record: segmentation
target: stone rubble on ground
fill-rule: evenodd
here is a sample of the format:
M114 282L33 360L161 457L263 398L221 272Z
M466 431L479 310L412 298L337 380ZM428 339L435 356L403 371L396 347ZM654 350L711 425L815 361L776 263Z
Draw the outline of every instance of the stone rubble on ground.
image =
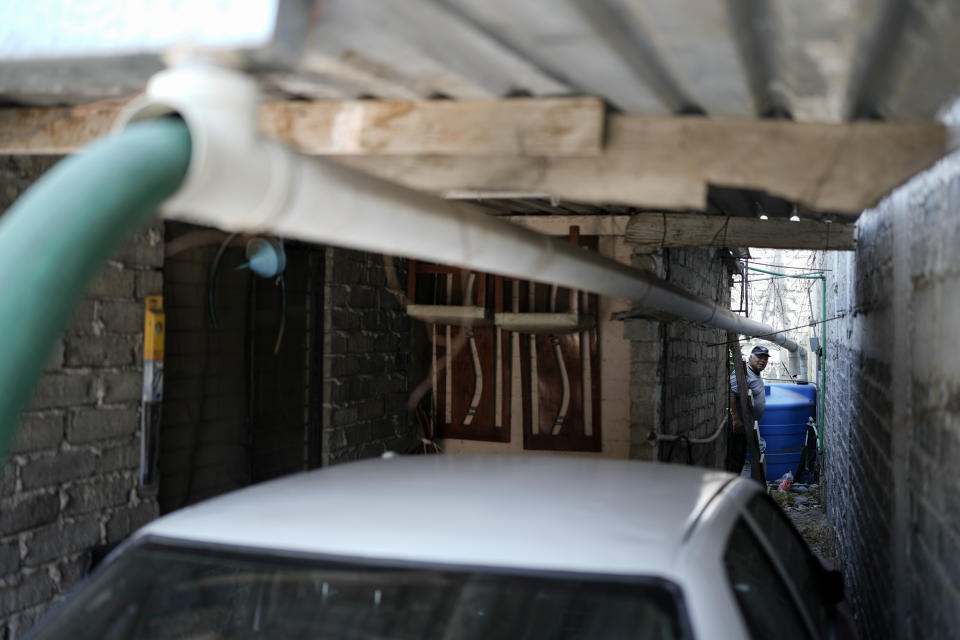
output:
M768 482L768 493L780 507L793 524L815 554L833 567L836 563L836 535L832 525L824 512L823 505L820 499L819 486L815 483L794 483L788 491L780 491L778 482Z
M789 490L785 491L780 489L779 481L767 482L768 492L784 511L797 510L804 510L808 508L821 508L817 484L794 483L790 485Z

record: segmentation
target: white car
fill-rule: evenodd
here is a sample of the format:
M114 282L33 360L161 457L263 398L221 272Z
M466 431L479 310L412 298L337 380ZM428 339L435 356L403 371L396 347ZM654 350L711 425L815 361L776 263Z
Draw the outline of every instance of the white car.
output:
M351 639L634 638L821 638L834 636L843 586L838 574L824 570L786 518L758 485L727 473L673 465L563 457L437 456L370 460L282 478L188 507L150 523L114 552L77 593L49 615L34 632L36 638L347 638Z

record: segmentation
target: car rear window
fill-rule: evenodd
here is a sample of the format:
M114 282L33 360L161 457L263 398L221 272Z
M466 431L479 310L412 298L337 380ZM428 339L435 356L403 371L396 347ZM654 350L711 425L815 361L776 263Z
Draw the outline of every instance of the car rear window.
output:
M759 493L750 503L748 507L750 514L774 549L787 575L793 582L812 621L821 633L826 634L828 628L829 612L829 604L823 600L820 582L821 566L793 525L769 496Z
M745 622L753 639L786 638L801 640L810 638L799 611L786 586L749 527L741 518L737 522L730 535L724 555L724 561L729 581Z
M477 571L457 571L410 567L383 567L313 559L268 556L209 549L190 549L153 543L129 550L100 572L95 580L37 631L37 638L163 639L168 638L323 638L335 639L426 638L473 639L518 638L647 638L659 640L688 637L679 590L669 582L653 579L627 582L601 578L505 574Z

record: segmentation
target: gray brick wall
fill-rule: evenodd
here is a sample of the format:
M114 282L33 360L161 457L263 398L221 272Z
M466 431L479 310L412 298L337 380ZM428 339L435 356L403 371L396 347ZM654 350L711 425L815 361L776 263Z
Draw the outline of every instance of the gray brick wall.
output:
M324 294L323 397L323 465L380 455L386 450L405 451L417 438L407 406L410 351L410 322L395 289L406 285L406 262L397 260L396 281L388 283L382 256L341 249L326 249L326 286Z
M630 374L629 383L630 405L630 459L653 460L654 449L648 439L651 431L662 432L663 419L662 414L663 409L662 372L663 354L662 323L654 320L642 319L631 319L624 322L624 338L630 340Z
M631 458L650 458L652 450L646 439L651 429L668 434L685 434L692 438L712 435L725 413L727 390L727 355L724 332L682 320L663 322L651 319L635 319L625 323L624 334L631 342ZM693 294L729 306L729 275L717 249L671 249L652 254L638 254L633 257L634 266L646 269ZM663 461L688 462L701 466L720 467L725 455L725 440L721 436L713 444L687 446L682 443L662 443L657 450L658 458Z
M664 422L663 432L672 434L683 433L691 437L704 437L712 434L725 414L728 392L726 335L724 331L681 320L668 323L664 328L665 356L663 384ZM689 292L727 308L730 300L729 274L718 249L668 249L665 258L666 280ZM665 445L660 450L660 460L678 462L692 462L699 466L721 467L726 452L724 438L719 438L709 445Z
M274 379L276 402L257 397L264 428L250 427L250 354L261 362L272 357L279 307L267 298L278 292L274 286L251 288L247 274L231 268L243 261L242 246L228 248L216 288L219 329L211 329L207 307L207 277L218 243L206 241L164 261L165 230L171 240L199 230L192 226L154 224L144 229L110 261L76 309L69 327L56 345L0 476L0 639L16 639L84 576L94 548L115 544L158 514L255 481L312 466L377 455L386 449L405 451L415 440L415 430L407 408L407 373L410 362L409 321L395 293L406 280L405 265L399 260L396 287L389 287L381 256L330 249L325 256L307 246L291 257L287 323L276 370L253 368ZM166 369L158 497L137 490L139 458L139 410L144 296L163 293L167 318ZM28 157L0 161L0 203L4 207L57 159ZM320 343L312 324L322 300L325 329L322 365L312 348ZM311 458L320 448L310 432L323 415L322 459ZM322 370L322 395L311 376L313 366ZM262 396L273 392L259 379L255 383ZM251 294L257 298L256 319L250 318Z
M141 230L105 267L88 291L50 357L46 371L23 418L7 459L0 464L0 638L12 639L20 636L55 602L80 580L89 564L93 547L118 543L134 529L158 515L156 499L138 492L139 440L139 399L144 295L161 293L163 253L161 226L157 222ZM57 159L24 157L0 160L0 206L4 209Z
M960 320L960 156L954 155L910 182L859 218L856 254L826 254L824 264L828 271L827 317L844 316L828 326L824 476L828 513L836 524L839 556L862 637L958 638L956 604L960 599L960 483L956 471L960 458L960 341L955 334Z

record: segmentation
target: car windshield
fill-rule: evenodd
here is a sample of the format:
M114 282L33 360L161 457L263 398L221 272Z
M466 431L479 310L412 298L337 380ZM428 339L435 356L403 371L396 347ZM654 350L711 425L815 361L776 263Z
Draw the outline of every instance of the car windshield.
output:
M599 638L646 638L662 640L687 636L679 590L669 582L652 579L632 580L501 573L409 567L389 567L316 559L149 543L134 547L102 570L89 586L52 616L37 632L35 638L163 639L266 638L392 639Z

